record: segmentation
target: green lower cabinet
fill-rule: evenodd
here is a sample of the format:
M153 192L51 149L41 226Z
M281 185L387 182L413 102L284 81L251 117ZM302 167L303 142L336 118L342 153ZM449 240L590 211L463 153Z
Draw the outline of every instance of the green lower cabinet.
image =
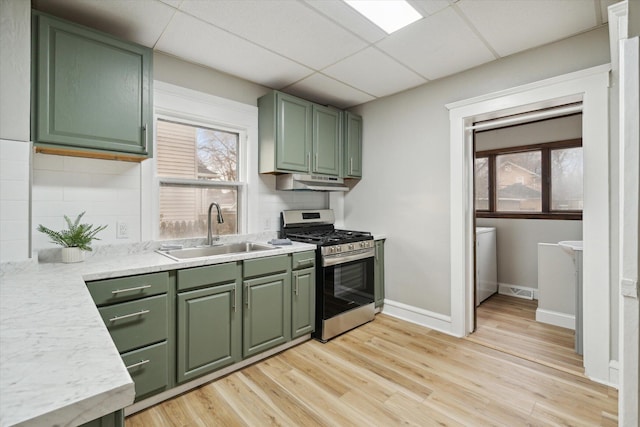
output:
M168 358L167 341L156 344L126 353L121 355L123 361L131 377L135 384L135 400L139 401L150 395L166 390L169 385Z
M186 292L178 293L177 298L177 382L184 382L213 371L232 364L241 360L241 321L240 308L241 296L238 281Z
M374 291L375 307L382 307L385 296L384 285L384 240L375 240L375 252L374 275Z
M124 419L124 410L120 410L115 412L81 425L81 427L124 427L125 424Z
M314 332L315 328L315 267L305 269L292 272L293 281L292 304L292 339Z
M291 273L287 271L282 273L244 281L243 286L244 297L243 318L243 357L248 357L289 341L291 337Z

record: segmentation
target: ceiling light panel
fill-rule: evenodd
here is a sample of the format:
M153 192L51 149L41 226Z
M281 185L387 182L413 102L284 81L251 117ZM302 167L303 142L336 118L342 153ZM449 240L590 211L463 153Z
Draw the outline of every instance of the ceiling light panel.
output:
M422 15L415 10L410 4L403 0L344 0L346 3L382 29L388 34L390 34L415 22L422 18Z

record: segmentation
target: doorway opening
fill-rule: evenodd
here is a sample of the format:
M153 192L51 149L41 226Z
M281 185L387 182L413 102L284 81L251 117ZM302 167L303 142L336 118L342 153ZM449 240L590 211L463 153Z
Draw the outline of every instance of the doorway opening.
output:
M575 344L577 338L582 336L576 313L577 300L574 259L557 244L562 241L582 241L583 173L581 103L527 114L530 118L544 115L542 119L515 124L502 125L505 119L474 124L473 141L474 149L475 273L475 331L468 338L480 344L544 365L580 375L584 372L581 352Z
M599 382L611 384L609 366L611 349L610 336L611 332L610 303L610 259L608 250L610 239L609 203L608 86L610 65L596 67L499 92L446 105L450 114L451 252L451 332L459 336L466 336L474 330L474 234L475 224L473 206L473 140L471 127L474 123L582 101L582 127L584 158L584 168L590 172L583 177L585 194L583 222L584 252L583 312L590 314L583 319L585 376Z

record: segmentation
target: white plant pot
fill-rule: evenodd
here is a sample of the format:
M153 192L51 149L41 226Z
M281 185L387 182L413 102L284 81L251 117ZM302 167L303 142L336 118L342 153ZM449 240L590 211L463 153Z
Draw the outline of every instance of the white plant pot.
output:
M73 263L82 262L84 259L84 251L77 247L66 247L62 249L62 263Z

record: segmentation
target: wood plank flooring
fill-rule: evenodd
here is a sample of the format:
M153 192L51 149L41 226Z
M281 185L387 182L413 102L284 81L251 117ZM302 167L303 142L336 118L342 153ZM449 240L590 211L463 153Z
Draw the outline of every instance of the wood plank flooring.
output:
M573 330L559 327L535 321L535 313L538 301L497 294L486 300L476 309L477 323L476 331L467 338L472 341L526 359L578 375L584 375L583 358L575 352L574 347L575 334Z
M617 390L569 373L516 357L470 341L453 337L379 313L376 319L325 344L312 340L127 418L125 426L389 426L402 425L425 426L475 426L492 425L513 426L536 425L617 426Z

